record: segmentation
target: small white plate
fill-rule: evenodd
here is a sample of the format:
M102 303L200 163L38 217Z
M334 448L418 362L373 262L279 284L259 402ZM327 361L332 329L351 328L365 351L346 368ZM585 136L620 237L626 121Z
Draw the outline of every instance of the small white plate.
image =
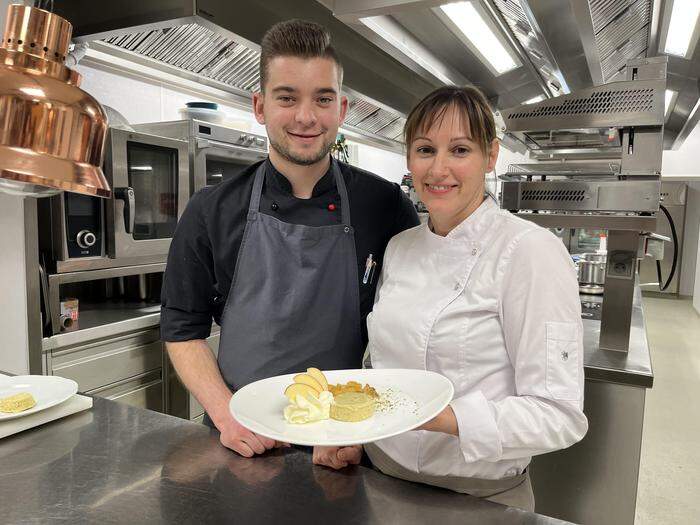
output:
M10 377L0 376L0 398L26 392L31 393L37 402L34 407L19 413L6 413L0 412L0 422L32 414L61 403L77 393L78 385L74 380L56 376L26 375Z
M452 399L454 392L453 384L442 375L429 371L409 369L355 369L323 372L330 384L345 383L351 380L374 387L388 402L390 408L379 408L370 419L355 423L343 422L330 419L306 424L290 424L284 419L283 410L289 403L283 393L286 387L293 382L293 374L269 378L252 383L238 390L231 399L229 409L236 419L244 426L253 432L275 440L292 444L314 446L336 446L368 443L391 437L416 428L439 414Z

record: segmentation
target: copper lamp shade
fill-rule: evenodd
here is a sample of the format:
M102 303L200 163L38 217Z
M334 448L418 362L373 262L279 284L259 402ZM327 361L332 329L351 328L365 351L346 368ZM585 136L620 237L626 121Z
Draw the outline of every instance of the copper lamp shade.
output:
M3 39L0 43L0 191L27 196L44 196L57 193L62 190L103 197L111 197L111 191L102 171L103 150L107 129L107 117L97 101L78 87L81 79L80 75L63 64L70 43L72 27L68 21L47 11L22 5L10 5Z

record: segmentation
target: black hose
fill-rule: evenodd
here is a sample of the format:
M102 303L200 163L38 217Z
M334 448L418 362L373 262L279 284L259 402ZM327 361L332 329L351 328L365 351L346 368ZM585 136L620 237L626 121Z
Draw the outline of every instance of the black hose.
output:
M661 291L665 291L668 287L675 274L678 256L678 238L673 219L664 205L660 205L660 208L668 219L671 230L673 240L674 252L671 269L668 278L662 288L661 284L660 264L657 260L657 271L659 278L659 284Z

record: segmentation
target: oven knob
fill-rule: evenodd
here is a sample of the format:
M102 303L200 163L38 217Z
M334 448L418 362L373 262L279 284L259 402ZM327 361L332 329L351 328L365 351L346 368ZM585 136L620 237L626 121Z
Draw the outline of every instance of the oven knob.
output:
M255 145L261 148L264 148L265 146L265 139L261 138L256 138L255 141Z
M76 237L76 241L79 247L86 249L92 247L96 242L96 237L94 233L88 230L81 230Z
M255 137L251 136L247 136L245 140L245 144L247 145L251 145L254 143L255 139Z
M243 134L241 134L238 139L237 142L240 143L244 143L247 141L248 137L247 135Z

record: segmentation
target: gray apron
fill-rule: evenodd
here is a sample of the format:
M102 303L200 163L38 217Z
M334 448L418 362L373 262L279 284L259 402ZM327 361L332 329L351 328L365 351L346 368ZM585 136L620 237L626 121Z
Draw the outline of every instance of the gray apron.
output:
M359 368L364 350L361 337L358 268L347 190L337 162L331 158L331 165L341 204L342 224L315 227L286 223L259 210L265 172L265 163L257 169L243 238L238 255L235 271L222 317L218 362L224 380L234 391L254 381L276 375L303 371L312 366L323 370Z

